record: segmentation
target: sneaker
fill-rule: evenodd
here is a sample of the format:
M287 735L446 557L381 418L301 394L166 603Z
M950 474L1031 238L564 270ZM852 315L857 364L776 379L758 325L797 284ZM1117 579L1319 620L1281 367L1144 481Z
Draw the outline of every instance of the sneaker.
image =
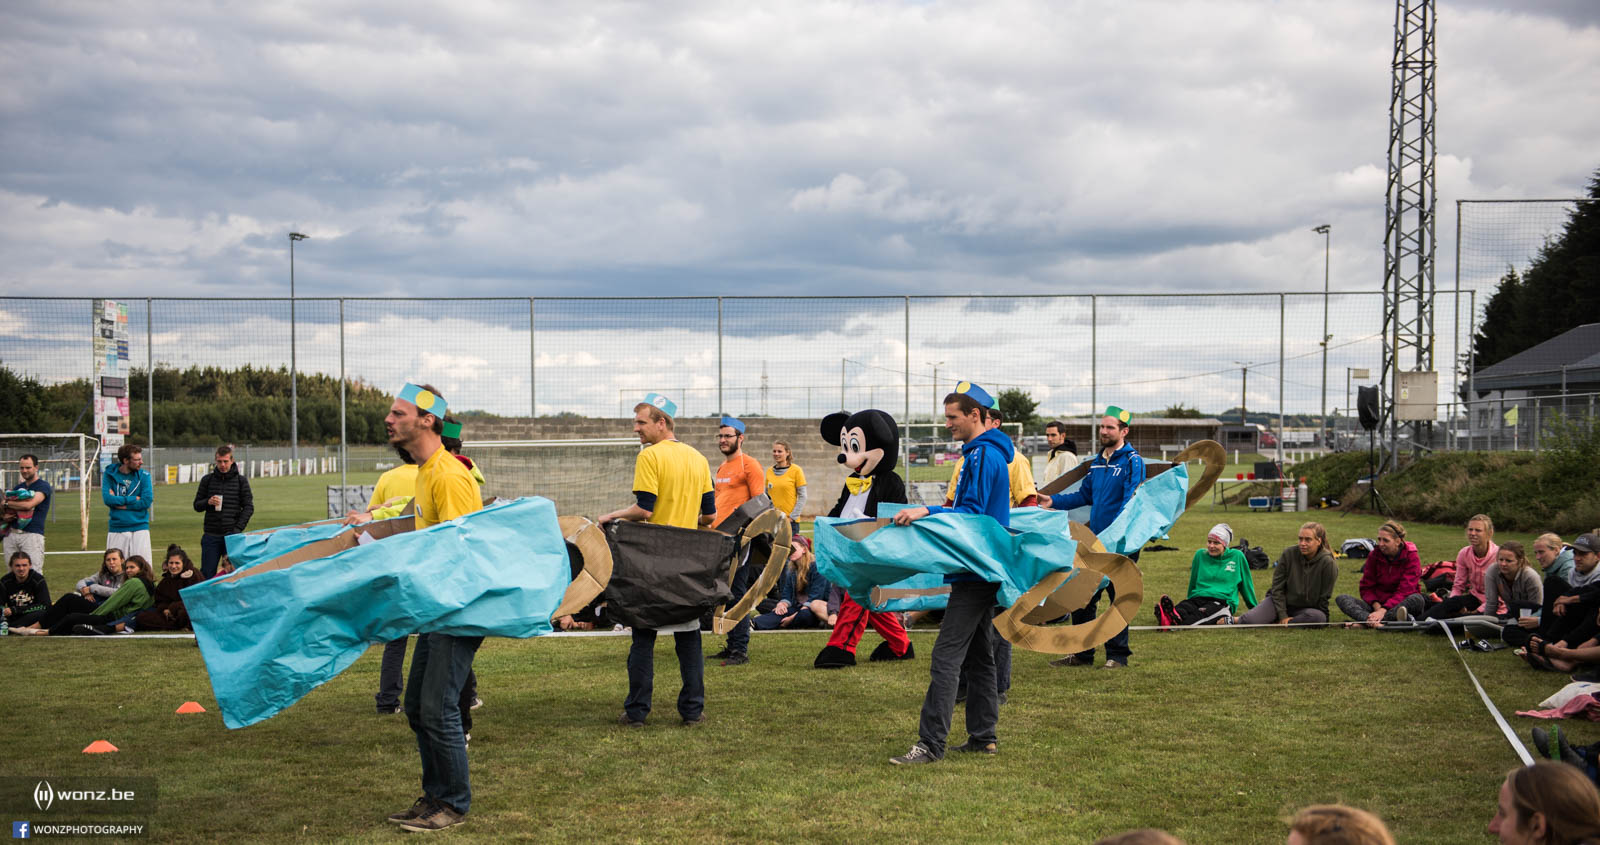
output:
M105 635L107 633L96 625L84 624L78 624L73 627L73 632L76 635L91 636Z
M642 728L645 723L643 720L633 720L625 711L618 717L618 723L624 727L633 728Z
M376 713L380 715L392 715L402 713L403 709L401 705L396 704L388 706L376 706Z
M951 750L956 752L982 754L989 755L993 755L997 754L997 744L993 742L983 743L978 742L969 738L967 742L961 745L953 747Z
M470 705L469 709L476 710L482 707L484 702L481 698L475 696Z
M724 666L735 666L748 664L749 660L746 652L731 652L720 663Z
M1180 620L1176 612L1174 604L1168 595L1161 595L1155 610L1158 623L1160 627L1172 627L1180 624Z
M1402 605L1400 606L1396 606L1393 610L1393 618L1394 620L1403 622L1410 621L1410 615L1408 610Z
M706 722L703 713L692 718L682 718L682 724L687 727L696 727Z
M890 758L891 763L897 765L909 765L933 763L938 762L941 758L934 756L932 752L919 743L913 745L906 754Z
M724 660L732 656L734 652L726 647L720 651L709 656L708 659L713 660Z
M465 821L464 815L458 813L443 803L435 803L419 817L401 822L401 828L408 831L417 832L437 831L460 825Z
M406 810L401 812L388 815L387 820L393 823L400 824L420 817L434 805L432 801L428 796L422 795Z
M1062 667L1089 666L1093 663L1092 658L1084 659L1075 654L1072 654L1049 662L1049 666Z
M1108 659L1102 668L1109 669L1117 669L1128 668L1126 663L1117 661L1113 659Z

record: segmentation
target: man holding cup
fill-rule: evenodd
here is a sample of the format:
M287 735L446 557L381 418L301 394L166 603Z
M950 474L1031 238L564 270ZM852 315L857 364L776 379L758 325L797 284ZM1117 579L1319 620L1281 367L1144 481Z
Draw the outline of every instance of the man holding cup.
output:
M209 579L215 575L220 557L225 553L225 539L226 535L242 533L253 515L253 497L247 478L241 473L233 458L231 445L224 444L216 449L214 469L199 481L193 504L195 511L204 513L203 530L201 541L202 558L201 569L203 577Z

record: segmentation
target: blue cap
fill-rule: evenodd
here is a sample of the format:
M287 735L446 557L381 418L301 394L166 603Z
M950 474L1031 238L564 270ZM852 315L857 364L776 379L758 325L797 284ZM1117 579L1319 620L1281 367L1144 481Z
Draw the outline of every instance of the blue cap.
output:
M658 393L649 393L644 397L643 402L656 408L669 417L676 417L677 413L677 404L666 396Z
M954 392L960 394L967 395L984 408L997 408L997 402L987 391L977 384L967 381L962 381L957 384Z
M719 427L731 427L739 434L744 434L746 430L745 424L740 420L734 417L727 415L722 415L720 422Z

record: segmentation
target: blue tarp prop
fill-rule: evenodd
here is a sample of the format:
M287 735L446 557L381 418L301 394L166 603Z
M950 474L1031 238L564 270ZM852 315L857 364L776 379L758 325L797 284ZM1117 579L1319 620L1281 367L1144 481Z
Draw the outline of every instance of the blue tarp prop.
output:
M291 551L321 540L330 538L353 528L337 520L325 520L304 524L231 535L225 537L226 553L235 570L244 569L264 561L279 557ZM412 515L408 514L394 519L415 520Z
M914 583L924 586L943 587L945 575L975 574L986 581L1000 583L998 604L1009 606L1048 573L1072 569L1077 545L1064 530L1043 532L1004 527L988 516L943 512L917 521L909 526L885 526L856 541L845 533L851 525L872 524L875 520L844 520L820 517L815 524L815 552L820 573L867 607L873 586L897 584L919 577ZM893 510L880 504L880 516L892 516ZM1064 527L1067 515L1058 515Z
M1189 482L1187 466L1179 464L1142 484L1117 519L1098 536L1107 551L1127 555L1140 550L1149 540L1164 536L1184 511ZM878 586L900 594L874 605L863 603L875 610L892 612L942 609L948 604L948 593L942 589L947 570L926 566L910 577L888 583L872 583L867 587ZM1013 508L1010 519L1012 531L1067 535L1069 524L1081 510L1086 518L1087 508L1065 512L1033 507ZM885 519L904 506L880 503L879 512ZM819 568L832 582L833 578L822 565L821 542L817 551ZM875 569L870 576L864 571L852 576L857 580L877 577ZM856 563L842 562L845 568L856 569ZM1023 586L1024 591L1038 582L1036 578Z
M539 497L498 503L456 520L281 567L272 562L185 589L184 598L225 724L237 729L269 718L345 670L373 644L420 632L524 638L549 633L551 617L570 581L570 564L553 503Z

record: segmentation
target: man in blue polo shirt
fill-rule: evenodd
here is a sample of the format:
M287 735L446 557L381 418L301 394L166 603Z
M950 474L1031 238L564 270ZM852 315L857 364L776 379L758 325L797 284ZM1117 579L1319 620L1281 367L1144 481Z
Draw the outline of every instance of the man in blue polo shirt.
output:
M967 742L952 750L988 754L996 753L999 706L992 638L998 635L991 624L999 585L970 574L946 576L951 592L930 661L930 684L921 709L918 742L905 754L889 760L898 765L933 763L944 758L962 667L967 668L970 691L966 705ZM962 382L944 400L946 426L955 439L962 441L963 470L950 507L920 507L901 510L892 517L895 525L904 526L929 515L947 512L985 515L1008 527L1011 506L1009 463L1015 453L1010 439L997 429L987 428L984 411L994 403L985 390L969 382Z
M1109 406L1097 426L1100 451L1092 461L1079 489L1073 492L1040 498L1040 507L1068 510L1086 505L1091 507L1088 527L1097 534L1113 523L1131 499L1137 487L1145 481L1146 473L1143 459L1126 440L1131 413L1115 406ZM1128 628L1124 628L1106 643L1107 668L1125 668L1131 655ZM1115 588L1109 585L1093 595L1086 606L1072 612L1072 624L1087 623L1095 618L1099 599L1104 589L1110 589L1110 599L1115 600ZM1055 666L1084 666L1093 664L1095 651L1091 649L1050 662ZM1140 553L1136 551L1128 556L1136 562Z
M19 504L31 505L32 513L26 524L12 529L0 543L4 560L9 561L14 552L21 551L28 555L32 564L32 570L41 574L44 560L44 531L50 505L53 499L52 486L38 476L39 462L34 454L26 454L17 459L21 482L16 489L25 489L34 493L33 497Z

